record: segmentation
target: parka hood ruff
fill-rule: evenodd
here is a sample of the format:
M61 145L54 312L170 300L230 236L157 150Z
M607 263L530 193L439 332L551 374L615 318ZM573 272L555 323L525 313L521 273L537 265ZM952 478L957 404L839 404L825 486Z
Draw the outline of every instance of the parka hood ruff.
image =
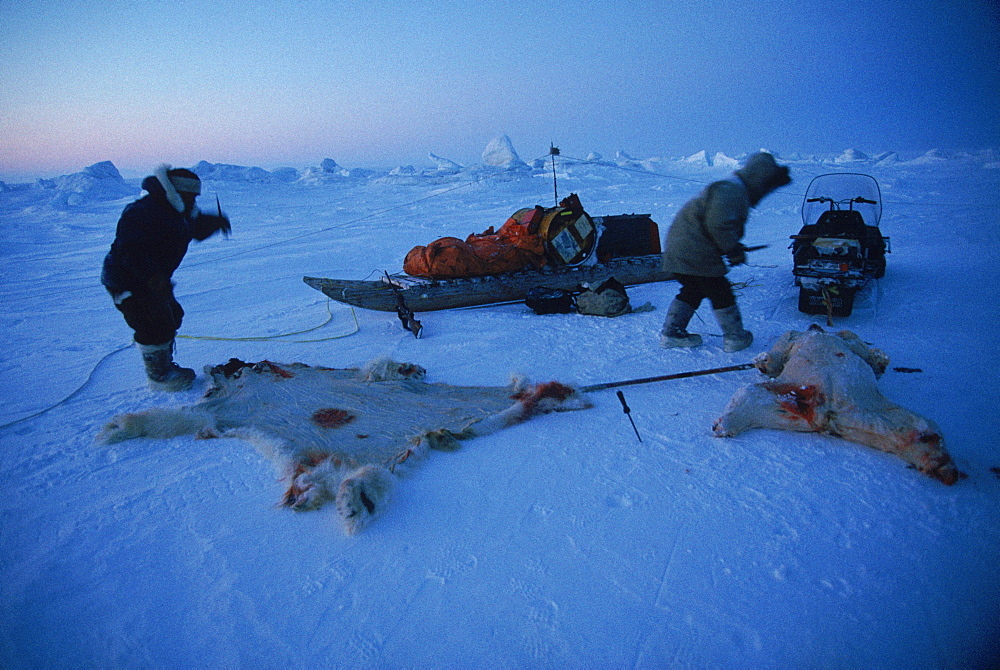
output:
M178 191L169 179L168 172L172 167L165 163L158 166L154 172L154 175L159 183L163 188L166 199L177 212L184 213L185 209L184 203Z
M771 154L764 152L760 152L750 157L745 165L734 173L746 186L751 206L754 206L765 196L772 191L791 182L787 166L779 166Z

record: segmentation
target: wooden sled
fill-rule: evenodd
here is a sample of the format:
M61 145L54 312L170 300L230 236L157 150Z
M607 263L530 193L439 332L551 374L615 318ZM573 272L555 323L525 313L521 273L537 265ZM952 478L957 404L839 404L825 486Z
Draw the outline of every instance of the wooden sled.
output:
M420 312L523 301L530 289L541 286L572 291L584 283L595 285L613 277L626 286L670 280L673 274L662 270L657 227L648 215L634 214L593 218L605 228L595 253L598 262L590 264L548 266L538 269L531 268L511 273L481 277L436 280L414 277L403 273L389 274L376 280L350 280L304 277L304 282L336 301L362 308L396 313L400 296L411 311Z

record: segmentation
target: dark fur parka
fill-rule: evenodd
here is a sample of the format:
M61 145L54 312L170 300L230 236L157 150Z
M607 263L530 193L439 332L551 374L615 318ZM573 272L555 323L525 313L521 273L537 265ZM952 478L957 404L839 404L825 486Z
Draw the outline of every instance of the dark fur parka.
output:
M145 179L141 186L148 194L125 207L117 226L116 237L104 261L101 281L113 295L125 292L140 293L151 287L161 286L168 282L183 259L192 240L204 240L229 224L227 218L201 213L196 207L184 212L182 201L163 170L162 176L158 173Z

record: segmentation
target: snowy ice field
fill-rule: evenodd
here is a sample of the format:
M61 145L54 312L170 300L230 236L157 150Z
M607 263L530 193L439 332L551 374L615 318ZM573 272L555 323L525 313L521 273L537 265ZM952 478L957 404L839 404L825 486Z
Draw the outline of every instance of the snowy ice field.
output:
M0 667L9 668L94 667L995 667L1000 660L1000 462L996 427L1000 266L1000 157L987 150L972 154L783 156L795 180L752 212L745 243L771 245L731 273L754 346L727 355L707 304L690 328L707 336L705 346L688 352L658 348L658 329L677 285L669 282L630 288L632 305L650 302L658 309L611 319L574 314L537 316L522 304L419 314L425 333L419 340L401 329L397 316L329 303L331 322L309 333L266 341L179 339L177 360L196 369L234 357L347 367L384 355L425 366L432 382L504 386L513 372L583 385L745 363L786 331L826 321L797 312L788 236L798 232L800 199L811 177L828 172L865 172L878 178L884 199L883 232L892 238L887 275L860 294L852 317L836 320L917 373L886 372L878 384L888 398L937 421L965 478L950 488L919 474L895 457L831 437L758 430L725 440L711 436L710 426L737 387L762 379L751 370L624 388L641 443L611 390L592 394L593 409L545 416L429 457L398 483L388 512L356 537L341 534L333 506L300 514L274 507L282 488L270 463L242 440L141 439L108 446L93 444L94 435L114 413L197 401L207 382L176 396L149 391L128 329L98 282L99 269L122 208L139 194L138 179L120 183L106 164L49 183L1 186L0 500ZM231 338L274 336L310 329L328 319L326 297L302 283L302 275L360 279L399 269L411 246L500 226L519 207L554 204L550 162L502 163L486 153L483 165L379 170L345 170L332 162L298 173L207 166L202 208L213 209L216 194L233 221L234 236L194 244L174 279L187 315L181 335ZM664 232L678 208L704 185L734 169L725 156L634 160L620 155L588 162L561 157L557 165L559 196L575 192L591 215L650 213Z

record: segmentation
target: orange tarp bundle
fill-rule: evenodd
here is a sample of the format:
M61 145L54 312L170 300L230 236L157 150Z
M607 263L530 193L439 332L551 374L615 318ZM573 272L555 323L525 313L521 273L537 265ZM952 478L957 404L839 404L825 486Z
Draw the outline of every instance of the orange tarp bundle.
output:
M516 211L496 233L492 226L481 234L471 234L465 241L454 237L441 238L425 246L414 247L405 257L403 271L412 276L441 279L485 276L517 271L529 266L537 268L546 264L545 241L535 232L544 212L543 208L526 208Z

